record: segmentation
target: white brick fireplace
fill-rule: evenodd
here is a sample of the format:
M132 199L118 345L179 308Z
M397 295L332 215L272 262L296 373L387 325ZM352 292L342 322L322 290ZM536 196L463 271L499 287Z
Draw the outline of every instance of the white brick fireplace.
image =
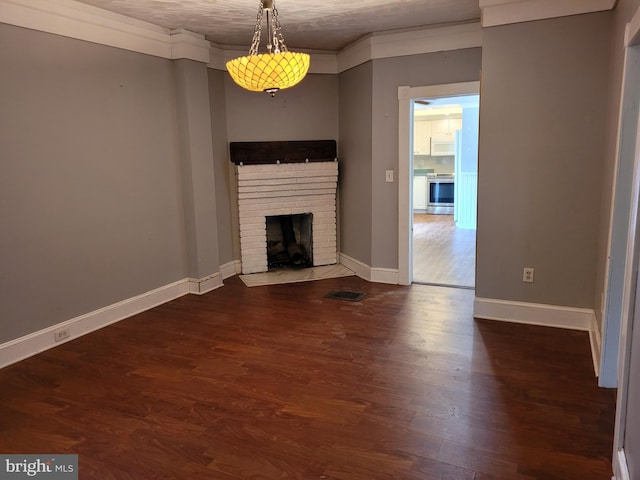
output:
M312 214L312 257L314 266L337 264L336 207L338 168L338 161L311 162L252 165L236 165L238 193L242 274L264 272L268 271L267 250L267 234L266 217L282 215Z

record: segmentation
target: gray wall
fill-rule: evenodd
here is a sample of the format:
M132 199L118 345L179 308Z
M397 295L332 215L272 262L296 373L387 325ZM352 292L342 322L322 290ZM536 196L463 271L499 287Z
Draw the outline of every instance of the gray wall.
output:
M185 247L172 71L170 61L52 35L0 24L0 209L2 262L0 269L0 343L13 339L186 277Z
M209 93L211 116L211 137L213 145L213 161L215 181L215 200L217 207L217 219L219 255L220 264L223 265L240 258L239 242L235 242L234 232L238 231L237 207L235 189L235 173L228 158L225 83L226 72L208 68Z
M259 92L249 92L236 85L229 75L225 74L225 86L228 142L336 139L338 135L338 80L336 75L309 74L299 85L276 93L275 97Z
M478 48L460 50L374 60L373 67L372 115L371 182L372 193L371 202L372 227L371 232L372 252L370 266L377 268L398 269L398 182L390 183L385 182L385 170L392 170L398 173L398 86L420 86L475 81L479 81L482 56L482 50Z
M176 86L175 90L178 138L182 186L182 199L186 234L188 277L195 279L205 278L219 272L217 220L213 155L212 132L207 68L205 64L185 59L173 61L173 69Z
M483 31L483 49L480 126L476 296L480 297L588 308L593 307L599 232L602 166L605 139L611 12L598 13L488 28ZM522 267L535 267L535 284L523 284Z
M339 248L341 252L367 265L371 265L372 223L372 109L372 63L368 62L339 74L339 97L340 113L339 117L340 139L338 146L340 162L339 185L340 219L340 243Z

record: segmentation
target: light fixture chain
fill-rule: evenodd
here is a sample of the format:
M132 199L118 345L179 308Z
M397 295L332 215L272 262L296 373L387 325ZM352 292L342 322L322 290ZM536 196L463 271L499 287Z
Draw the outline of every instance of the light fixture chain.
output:
M287 48L285 44L280 23L278 18L278 14L274 1L273 10L273 21L275 26L274 33L274 43L279 50L279 51L288 52Z
M263 0L259 0L259 8L251 46L249 51L249 55L258 55L259 46L261 37L262 20L264 9L262 1Z

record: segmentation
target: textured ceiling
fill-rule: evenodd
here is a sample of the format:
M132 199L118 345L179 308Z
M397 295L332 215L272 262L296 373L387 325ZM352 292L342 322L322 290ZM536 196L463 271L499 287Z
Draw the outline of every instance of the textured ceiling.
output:
M287 47L336 51L370 33L440 24L477 20L481 17L478 0L275 0ZM257 0L79 0L84 3L171 29L181 28L205 35L209 40L222 45L249 47L255 24L259 4Z

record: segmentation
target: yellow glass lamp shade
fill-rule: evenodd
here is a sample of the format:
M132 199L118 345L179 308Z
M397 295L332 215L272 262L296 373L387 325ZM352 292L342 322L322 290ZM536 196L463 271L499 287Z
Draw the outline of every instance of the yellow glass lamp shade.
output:
M310 63L310 55L303 53L285 51L283 52L252 55L236 58L226 63L227 70L234 81L243 88L252 91L261 92L265 91L273 95L276 91L294 86L302 80L308 71Z

